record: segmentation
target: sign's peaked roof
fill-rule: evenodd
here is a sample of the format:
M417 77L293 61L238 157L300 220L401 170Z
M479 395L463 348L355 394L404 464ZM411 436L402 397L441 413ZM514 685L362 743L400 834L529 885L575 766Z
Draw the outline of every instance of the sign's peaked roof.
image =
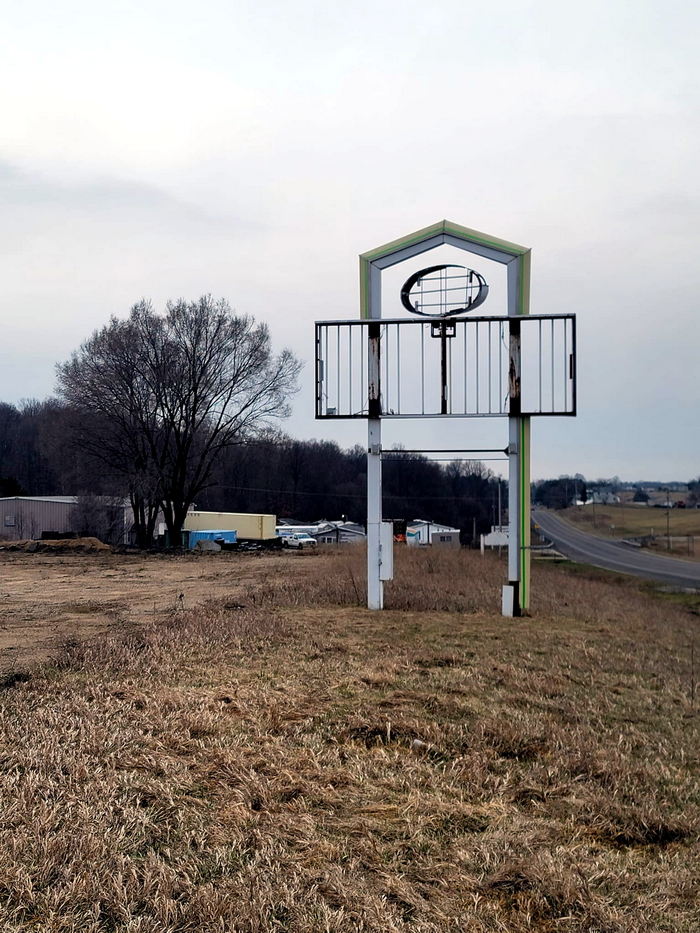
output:
M529 248L457 224L447 220L443 220L361 254L361 261L372 262L389 257L410 247L414 247L426 241L432 240L437 237L446 237L463 242L467 247L469 243L475 246L485 247L513 258L519 257L529 252Z

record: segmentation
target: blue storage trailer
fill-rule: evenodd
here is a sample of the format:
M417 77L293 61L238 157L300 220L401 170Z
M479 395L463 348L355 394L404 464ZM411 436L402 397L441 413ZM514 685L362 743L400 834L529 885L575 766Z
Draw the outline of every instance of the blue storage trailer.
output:
M196 545L199 540L207 540L214 541L218 543L222 543L233 544L237 542L237 532L234 530L202 530L198 531L189 531L189 536L188 547L192 550Z

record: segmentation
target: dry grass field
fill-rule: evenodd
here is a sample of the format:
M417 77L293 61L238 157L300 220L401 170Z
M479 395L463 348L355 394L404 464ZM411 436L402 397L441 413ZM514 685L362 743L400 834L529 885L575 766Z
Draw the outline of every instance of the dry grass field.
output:
M52 660L26 672L19 666L5 673L0 694L0 928L4 931L171 933L466 931L698 931L700 883L700 777L696 681L700 670L699 601L672 602L636 582L549 566L535 567L533 618L505 621L497 614L502 568L497 558L462 552L401 551L383 614L363 610L363 554L331 551L315 554L189 558L75 557L73 564L41 554L0 558L1 593L19 638L24 613L53 630Z
M654 536L657 540L649 545L661 553L667 550L667 517L665 509L641 506L620 504L612 505L581 506L558 511L557 515L568 520L587 532L604 537L624 538L629 537ZM669 522L672 550L675 556L700 558L700 509L670 509ZM698 540L689 542L689 536Z
M127 633L145 622L169 618L174 611L193 608L212 598L237 598L252 581L274 579L277 574L285 575L293 565L294 555L286 559L273 555L227 561L227 555L219 555L220 560L202 559L190 554L174 556L127 554L115 554L107 550L84 554L64 551L29 554L14 551L0 552L0 673L39 659L50 659L64 643L108 633Z

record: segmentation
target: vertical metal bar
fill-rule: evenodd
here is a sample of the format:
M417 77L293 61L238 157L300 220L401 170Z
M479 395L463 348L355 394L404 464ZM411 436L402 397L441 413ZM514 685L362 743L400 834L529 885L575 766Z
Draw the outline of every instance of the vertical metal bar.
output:
M509 346L509 414L512 417L521 415L521 322L517 317L510 321Z
M326 371L325 376L325 392L326 410L328 407L329 376L329 334L330 326L326 324L325 329L325 367Z
M539 359L538 367L539 389L539 400L538 411L542 412L542 367L543 363L542 356L542 321L541 318L538 322L539 328L539 350L538 361Z
M502 322L499 322L498 349L498 357L499 365L498 382L499 404L499 414L503 414L504 393L502 369L503 355L503 326ZM500 493L500 480L499 482L499 495Z
M554 396L555 374L555 341L554 320L552 319L550 323L551 341L551 411L554 412Z
M452 383L453 381L452 377L453 373L452 360L452 350L453 338L448 339L448 393L449 413L453 414L453 387Z
M348 338L349 358L348 362L349 366L348 377L349 399L349 414L353 414L353 406L352 402L353 398L353 383L354 375L352 361L353 363L353 329L351 326L348 330Z
M492 329L491 322L488 322L488 361L489 359L488 368L488 410L491 414L492 378Z
M569 365L568 358L568 331L566 318L562 321L564 336L563 376L563 391L564 395L563 404L563 411L566 411L568 399L568 369Z
M364 376L367 357L365 335L367 329L363 326L359 326L360 340L360 359L361 363L360 374L360 397L361 413L367 412L367 400L365 392L365 383Z
M441 414L447 414L447 349L446 324L443 320L440 324L440 349L441 357L440 361L441 369L441 403L440 410Z
M320 326L317 324L315 328L315 336L316 380L315 400L316 410L316 418L321 414L322 382L321 378L322 368L320 341Z
M367 600L368 608L380 611L383 607L383 586L381 569L382 473L381 450L382 435L381 430L381 324L381 270L369 263L369 293L367 297L366 312L370 322L368 326L368 442L367 465Z
M508 501L509 528L508 535L508 577L510 590L514 603L513 609L508 614L519 614L520 610L517 602L521 578L521 531L520 524L522 505L521 472L521 457L523 453L521 441L521 425L523 420L521 416L521 324L519 316L513 316L509 324L509 478Z
M368 326L368 441L367 468L367 537L368 559L368 609L383 609L383 586L381 580L381 546L380 535L382 515L381 415L381 325L373 320Z
M508 306L510 339L509 382L512 387L509 414L509 516L508 553L509 581L503 592L503 614L520 616L529 608L531 554L530 549L530 418L522 414L521 391L522 380L520 326L522 317L529 313L529 290L530 256L529 251L507 265L508 289Z
M383 394L382 403L382 410L387 413L390 409L390 387L388 375L388 362L389 350L388 325L384 324L382 328L382 336L380 338L384 345L384 351L383 355L384 361L384 373L382 389Z
M576 416L577 406L577 378L576 367L577 363L576 358L576 319L571 317L572 343L572 364L571 368L572 390L572 406L571 413Z
M371 322L368 327L368 414L371 419L380 418L382 413L381 400L381 353L380 324L376 322Z
M397 377L396 381L397 387L397 400L396 407L397 415L401 410L401 392L400 369L401 354L400 351L400 325L396 323L396 357Z
M467 321L463 321L462 323L464 335L464 414L466 414L468 409L468 392L467 373L468 369L467 358L467 340L468 326Z
M421 410L422 414L425 414L425 323L420 323L421 351Z
M476 412L478 415L480 410L479 405L479 388L480 390L479 381L479 323L477 320L476 325L475 354L476 389Z
M383 588L381 580L381 542L382 496L381 429L381 419L368 419L367 493L367 536L368 558L368 608L374 610L383 610Z
M341 409L341 377L340 358L341 360L340 351L340 325L337 325L336 330L336 344L337 367L337 385L336 408L336 414L342 414Z

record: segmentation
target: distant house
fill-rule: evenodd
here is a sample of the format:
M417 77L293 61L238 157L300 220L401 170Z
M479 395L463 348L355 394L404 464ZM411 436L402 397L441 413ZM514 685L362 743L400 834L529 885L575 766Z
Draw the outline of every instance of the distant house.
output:
M612 489L601 487L590 492L586 504L591 504L612 505L621 503L620 496L613 492Z
M319 528L313 535L319 543L326 544L349 544L360 543L366 540L366 535L364 526L352 522L342 521L329 521L319 524Z
M419 520L408 522L406 532L406 541L409 546L420 546L437 545L458 547L460 543L460 529L425 520Z

